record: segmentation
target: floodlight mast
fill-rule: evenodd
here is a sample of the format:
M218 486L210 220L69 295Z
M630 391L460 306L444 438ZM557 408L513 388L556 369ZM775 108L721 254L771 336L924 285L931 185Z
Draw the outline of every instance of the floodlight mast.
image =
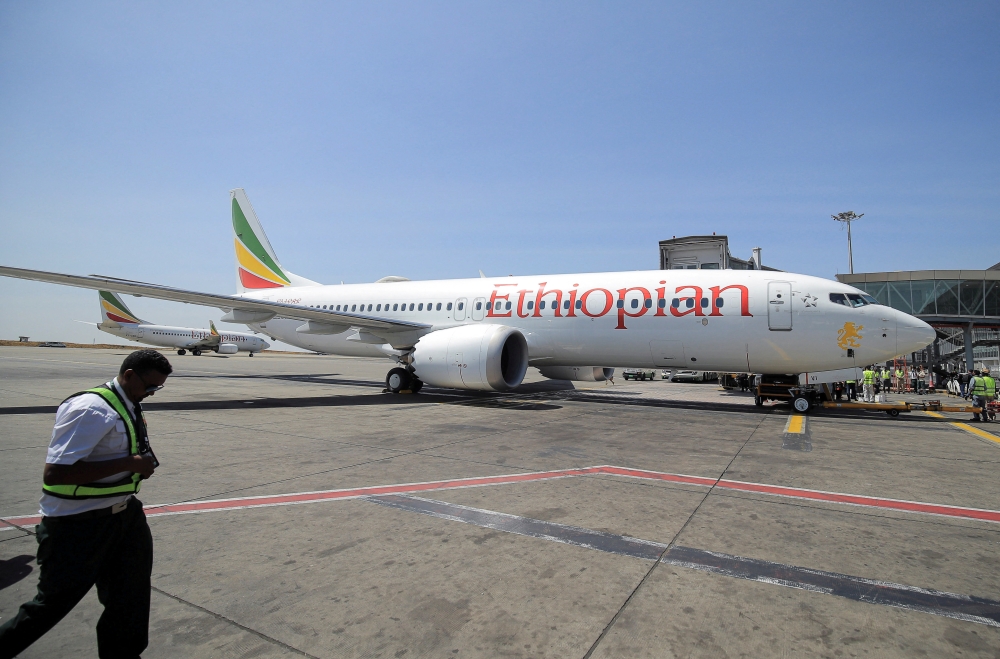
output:
M865 215L863 214L857 214L853 211L847 211L835 215L831 215L831 218L842 223L846 224L848 234L849 262L850 274L854 274L853 265L853 257L851 235L851 222L858 220Z

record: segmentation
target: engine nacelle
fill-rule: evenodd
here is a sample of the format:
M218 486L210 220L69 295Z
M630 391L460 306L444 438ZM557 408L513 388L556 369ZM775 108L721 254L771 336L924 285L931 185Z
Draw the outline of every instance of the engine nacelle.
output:
M217 348L216 352L219 354L236 354L238 351L238 347L236 344L226 343L221 343Z
M520 385L526 372L528 363L528 348L526 340L519 330L506 326L477 323L435 331L420 338L416 344L412 356L412 365L418 378L425 383L434 386L489 391L505 391L513 389Z
M614 368L598 367L554 366L539 367L540 373L545 377L551 379L591 382L604 381L610 379L614 374Z

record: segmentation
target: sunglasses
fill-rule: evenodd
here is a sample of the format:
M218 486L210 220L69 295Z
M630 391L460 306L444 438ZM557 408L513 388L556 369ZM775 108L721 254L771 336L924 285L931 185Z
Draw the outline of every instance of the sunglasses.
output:
M147 395L151 394L164 388L164 385L149 385L141 375L137 374L136 375L143 384L146 385L144 390Z

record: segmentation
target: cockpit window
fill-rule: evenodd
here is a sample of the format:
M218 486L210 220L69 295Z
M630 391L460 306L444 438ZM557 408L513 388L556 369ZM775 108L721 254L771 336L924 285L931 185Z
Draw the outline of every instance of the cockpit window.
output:
M868 305L876 305L880 304L876 299L871 296L866 294L838 293L830 293L829 298L831 302L854 308L862 307Z

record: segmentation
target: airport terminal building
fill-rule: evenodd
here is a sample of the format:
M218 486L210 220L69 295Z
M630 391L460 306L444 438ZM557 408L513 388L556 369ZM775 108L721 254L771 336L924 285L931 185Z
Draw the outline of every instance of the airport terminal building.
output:
M943 365L947 370L956 371L971 363L987 366L995 372L1000 366L1000 262L986 270L929 270L845 274L836 275L838 280L867 292L881 303L917 317L932 325L937 331L937 341L921 354L915 355L917 361Z

